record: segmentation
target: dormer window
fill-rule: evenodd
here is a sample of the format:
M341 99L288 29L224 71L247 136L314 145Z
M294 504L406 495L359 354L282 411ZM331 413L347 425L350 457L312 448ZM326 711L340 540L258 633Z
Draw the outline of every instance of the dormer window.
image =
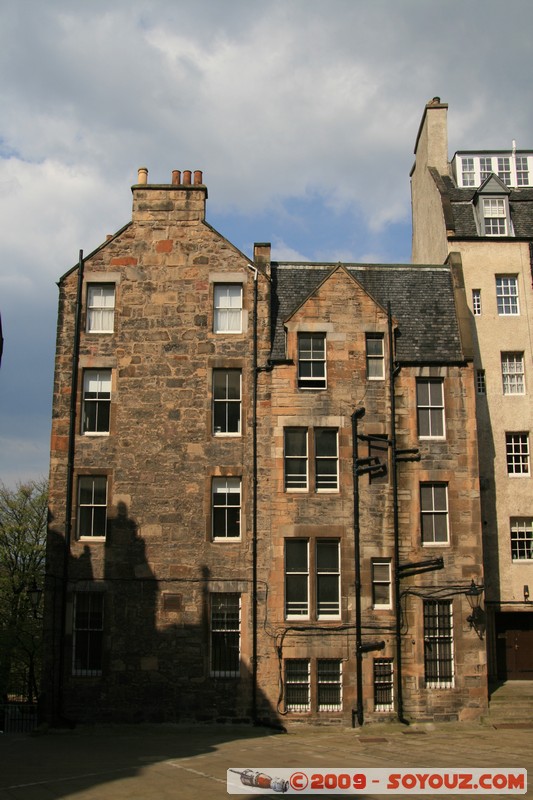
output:
M482 198L482 232L488 236L504 236L508 234L507 215L506 207L507 203L505 198Z
M474 158L462 157L462 186L466 187L471 186L475 186Z

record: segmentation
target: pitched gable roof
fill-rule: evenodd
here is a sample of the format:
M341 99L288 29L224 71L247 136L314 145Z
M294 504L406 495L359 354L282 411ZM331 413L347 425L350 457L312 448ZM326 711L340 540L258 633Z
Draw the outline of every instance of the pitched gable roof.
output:
M398 321L397 355L399 362L426 363L456 363L464 360L456 315L453 283L450 268L445 266L356 264L342 264L346 270L379 305L386 309L390 301L392 315ZM323 263L272 262L272 360L284 360L286 356L284 323L339 265Z

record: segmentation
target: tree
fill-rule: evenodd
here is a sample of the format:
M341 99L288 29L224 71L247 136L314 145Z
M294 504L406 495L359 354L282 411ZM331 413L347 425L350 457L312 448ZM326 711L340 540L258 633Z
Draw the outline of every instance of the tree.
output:
M31 702L37 695L37 691L42 635L42 620L32 602L30 590L44 588L48 492L47 482L43 479L19 484L13 490L0 483L0 700L14 694Z

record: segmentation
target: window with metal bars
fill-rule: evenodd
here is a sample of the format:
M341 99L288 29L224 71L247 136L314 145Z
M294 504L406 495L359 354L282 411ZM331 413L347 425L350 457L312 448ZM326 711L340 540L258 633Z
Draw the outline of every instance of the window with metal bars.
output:
M424 599L423 605L424 642L425 648L425 679L427 688L452 688L454 684L453 622L452 615L452 602L448 600L436 600Z
M389 658L382 658L378 659L374 659L374 710L385 712L393 710L393 704L394 700L393 693L393 660Z
M287 711L294 712L305 712L310 710L310 663L308 659L287 659L285 662L285 707Z
M234 593L212 593L210 597L210 641L211 677L235 678L240 676L240 594Z
M338 711L342 710L342 663L340 660L328 659L317 659L317 705L318 711Z
M102 675L103 647L104 597L103 592L76 592L74 596L73 637L73 674L78 676L89 677Z

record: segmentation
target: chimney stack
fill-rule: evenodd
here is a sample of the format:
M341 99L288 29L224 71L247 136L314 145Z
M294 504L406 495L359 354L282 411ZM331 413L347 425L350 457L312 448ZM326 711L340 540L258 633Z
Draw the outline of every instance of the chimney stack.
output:
M146 185L148 180L148 170L146 167L142 167L138 169L138 179L137 183L140 185Z

